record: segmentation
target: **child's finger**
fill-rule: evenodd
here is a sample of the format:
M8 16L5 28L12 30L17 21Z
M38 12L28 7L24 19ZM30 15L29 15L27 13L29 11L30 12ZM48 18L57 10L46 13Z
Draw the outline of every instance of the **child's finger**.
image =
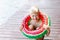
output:
M43 28L45 28L45 29L49 28L49 26L45 24L44 23Z

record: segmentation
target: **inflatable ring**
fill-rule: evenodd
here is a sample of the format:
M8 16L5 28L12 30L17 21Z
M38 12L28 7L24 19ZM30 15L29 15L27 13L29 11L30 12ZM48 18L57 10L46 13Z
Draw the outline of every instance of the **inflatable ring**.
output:
M21 32L22 32L22 34L29 38L36 38L34 39L39 38L40 38L44 36L47 32L48 31L43 28L44 23L45 24L51 26L50 16L49 18L48 16L41 13L38 14L40 15L38 15L42 22L42 23L39 28L39 29L33 31L29 30L29 26L28 28L29 24L29 23L31 19L30 15L29 15L24 19L22 24L24 28L23 29Z

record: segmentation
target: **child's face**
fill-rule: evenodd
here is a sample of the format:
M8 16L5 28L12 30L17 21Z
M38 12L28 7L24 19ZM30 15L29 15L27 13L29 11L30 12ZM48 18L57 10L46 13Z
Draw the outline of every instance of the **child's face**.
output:
M36 14L34 13L32 14L31 15L31 19L34 20L38 20L39 19L38 14L37 12Z

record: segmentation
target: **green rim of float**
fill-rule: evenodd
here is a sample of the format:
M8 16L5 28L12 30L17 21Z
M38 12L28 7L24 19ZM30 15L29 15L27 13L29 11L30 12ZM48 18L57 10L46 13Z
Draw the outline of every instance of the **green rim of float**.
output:
M51 23L50 16L48 16L48 25L51 26Z
M41 33L36 35L31 35L24 33L26 32L21 31L23 35L24 35L28 38L34 39L43 37L47 32L47 30L43 30L45 31Z

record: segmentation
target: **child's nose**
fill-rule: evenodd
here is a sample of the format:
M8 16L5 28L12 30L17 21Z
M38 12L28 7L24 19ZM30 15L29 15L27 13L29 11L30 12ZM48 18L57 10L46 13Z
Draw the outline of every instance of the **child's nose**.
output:
M34 15L34 19L37 19L36 15L35 17Z

